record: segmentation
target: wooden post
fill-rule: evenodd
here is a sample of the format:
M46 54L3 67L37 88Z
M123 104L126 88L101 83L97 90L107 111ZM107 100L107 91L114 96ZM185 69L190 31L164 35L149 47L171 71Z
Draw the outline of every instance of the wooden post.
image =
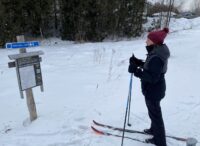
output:
M35 121L33 120L37 119L37 113L35 103L33 94L32 89L32 88L28 89L24 92L26 92L27 102L29 112L30 116L30 121Z
M185 146L196 146L196 145L198 141L196 139L192 138L188 138L186 142L187 145Z
M20 35L15 38L17 38L17 42L24 42L25 40L24 35ZM19 53L26 53L26 48L21 48L19 51Z
M33 94L32 89L31 87L30 89L26 89L25 91L26 93L26 97L28 109L29 110L30 120L31 122L35 120L36 118L37 120L37 113L35 103ZM24 36L25 35L19 35L21 36L17 36L17 41L19 42L23 42L25 41ZM23 48L18 51L21 53L26 53L26 48Z

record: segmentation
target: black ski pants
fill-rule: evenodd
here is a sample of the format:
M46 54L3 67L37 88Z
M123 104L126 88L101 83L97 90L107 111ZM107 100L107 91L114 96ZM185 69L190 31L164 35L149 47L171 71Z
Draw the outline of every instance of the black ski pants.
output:
M145 100L148 111L149 116L151 120L151 125L150 129L152 130L155 142L156 145L159 146L166 146L166 145L165 128L162 116L162 113L160 105L160 100L156 101L152 100L154 101L148 99L148 97L146 97Z

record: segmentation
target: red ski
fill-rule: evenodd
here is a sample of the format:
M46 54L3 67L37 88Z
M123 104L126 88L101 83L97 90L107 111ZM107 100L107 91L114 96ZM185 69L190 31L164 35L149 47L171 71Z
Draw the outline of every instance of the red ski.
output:
M99 130L95 128L92 126L91 127L91 128L95 133L100 135L111 136L120 138L123 136L119 135L110 133L105 131ZM137 139L125 136L124 138L136 141L139 142L146 143L148 143L142 140Z
M122 128L112 126L104 124L102 124L98 122L97 123L94 119L93 122L93 123L98 126L110 129L118 131L123 131L124 129ZM128 129L125 129L125 133L126 132L131 133L135 133L147 135L150 135L141 131ZM167 138L169 138L180 141L186 142L187 140L187 138L184 138L172 136L166 135Z

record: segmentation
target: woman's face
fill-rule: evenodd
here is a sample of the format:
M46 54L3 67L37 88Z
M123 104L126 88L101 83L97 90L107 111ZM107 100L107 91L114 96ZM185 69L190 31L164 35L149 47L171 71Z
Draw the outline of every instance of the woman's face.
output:
M155 44L148 38L147 37L146 44L148 46Z

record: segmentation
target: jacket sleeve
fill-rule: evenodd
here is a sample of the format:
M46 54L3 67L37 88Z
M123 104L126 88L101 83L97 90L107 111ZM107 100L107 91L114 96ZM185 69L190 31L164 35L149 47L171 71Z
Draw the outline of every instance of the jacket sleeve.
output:
M157 83L155 82L159 81L162 71L164 64L162 60L158 57L153 57L149 62L148 70L143 69L143 70L140 68L139 67L135 73L135 76L139 77L140 79L150 83Z

